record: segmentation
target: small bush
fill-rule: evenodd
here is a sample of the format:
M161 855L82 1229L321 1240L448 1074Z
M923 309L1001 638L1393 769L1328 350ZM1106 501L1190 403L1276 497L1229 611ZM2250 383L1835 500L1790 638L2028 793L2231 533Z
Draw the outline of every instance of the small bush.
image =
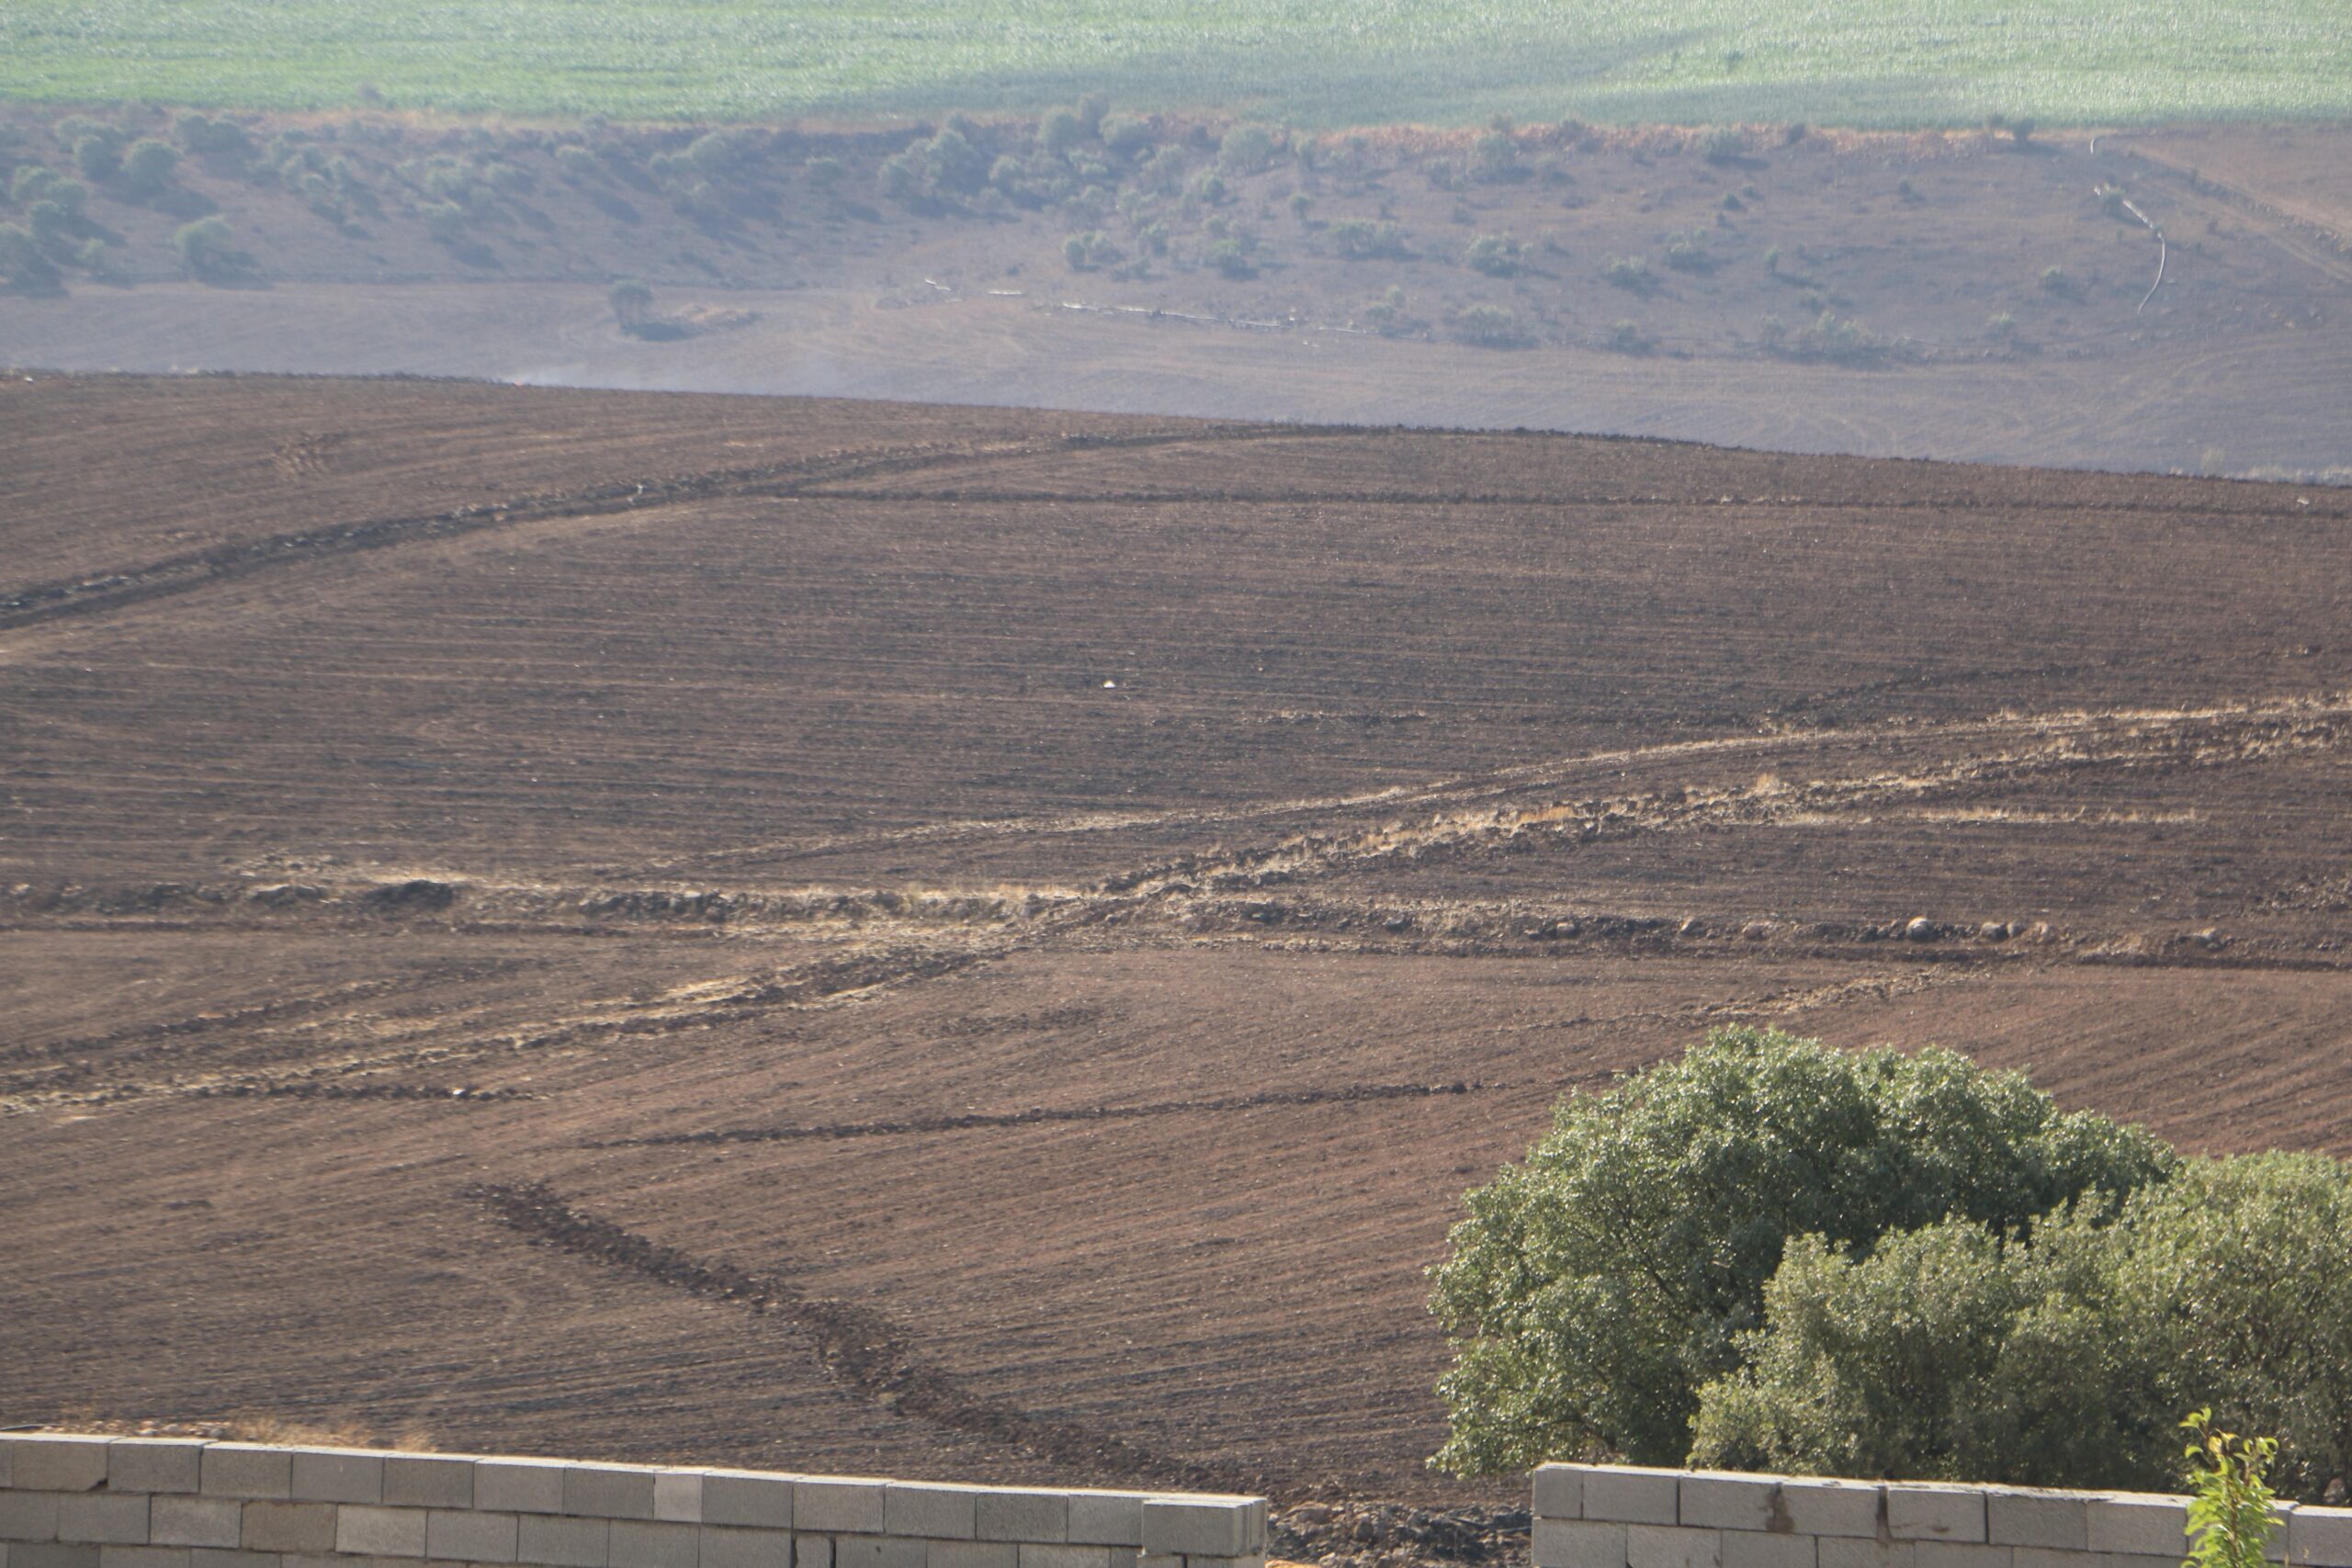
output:
M1768 274L1778 276L1782 254L1781 248L1777 246L1768 247L1763 255L1763 264Z
M1426 323L1415 320L1407 313L1408 299L1401 287L1392 286L1383 299L1366 307L1363 317L1374 331L1385 336L1398 336L1424 329Z
M140 139L128 148L122 160L120 173L125 185L132 195L149 200L159 195L171 184L180 155L168 144L155 139Z
M2061 266L2053 265L2044 269L2039 279L2039 286L2043 291L2061 298L2072 299L2080 297L2081 290L2079 283Z
M1528 340L1517 314L1507 308L1490 304L1473 304L1454 313L1452 323L1453 334L1461 342L1476 345L1496 347L1518 346Z
M1355 260L1385 257L1401 259L1408 254L1402 231L1395 222L1384 220L1347 220L1335 224L1329 233L1342 258Z
M1111 265L1121 260L1124 253L1107 234L1096 231L1069 235L1065 241L1064 253L1066 260L1073 271L1090 271Z
M1686 232L1678 232L1668 235L1664 253L1667 265L1679 270L1700 273L1711 272L1717 265L1716 258L1708 247L1705 231L1693 230Z
M1656 280L1645 257L1637 254L1610 259L1604 267L1603 277L1609 284L1638 293L1646 291L1655 287Z
M1217 163L1222 169L1236 175L1250 175L1261 172L1272 165L1278 148L1276 138L1271 129L1256 125L1241 125L1228 130L1218 143Z
M1219 241L1209 249L1206 260L1224 276L1234 280L1253 276L1256 269L1249 250L1238 238L1227 238Z
M1509 235L1480 235L1471 242L1464 254L1464 264L1475 270L1491 276L1505 277L1516 275L1522 268L1524 247Z
M1735 164L1747 153L1747 142L1744 134L1734 127L1714 127L1704 132L1700 141L1700 152L1707 162L1720 165Z
M1069 109L1056 109L1045 116L1037 128L1036 141L1040 149L1053 153L1064 153L1085 139L1086 132L1077 115Z
M1629 319L1621 319L1613 323L1604 340L1605 345L1617 352L1638 355L1650 353L1656 347L1656 339L1643 329L1639 323Z
M1148 119L1131 116L1109 116L1101 122L1100 136L1107 151L1123 161L1132 162L1150 152L1156 144L1156 132Z
M641 335L654 321L653 293L650 286L639 280L626 279L615 284L607 296L618 328L628 335Z
M5 277L12 288L28 291L42 291L54 288L58 280L58 270L45 253L43 245L28 229L14 223L0 223L0 277Z
M574 144L566 144L556 149L555 159L559 168L565 175L576 181L603 177L605 166L603 161L586 147Z
M85 177L96 183L104 183L111 180L120 172L122 164L121 143L119 136L86 135L73 143L73 152L76 165Z
M1507 126L1499 126L1478 139L1474 145L1470 159L1470 167L1476 178L1490 184L1520 178L1525 172L1520 164L1520 150L1516 140Z
M244 127L230 119L216 119L204 114L192 112L177 115L173 123L173 136L184 151L195 156L243 159L251 157L255 150Z
M2196 1438L2188 1449L2192 1492L2187 1528L2194 1539L2188 1563L2195 1568L2267 1568L2268 1544L2277 1528L2276 1495L2267 1481L2267 1471L2278 1456L2278 1444L2274 1438L2246 1438L2213 1427L2211 1407L2197 1410L2180 1424Z
M232 231L224 220L216 215L202 218L180 227L174 235L174 245L186 269L198 278L214 279L233 276L246 269L251 259L237 247Z
M847 171L839 159L820 154L809 158L803 164L804 175L812 187L821 191L830 191L837 187Z

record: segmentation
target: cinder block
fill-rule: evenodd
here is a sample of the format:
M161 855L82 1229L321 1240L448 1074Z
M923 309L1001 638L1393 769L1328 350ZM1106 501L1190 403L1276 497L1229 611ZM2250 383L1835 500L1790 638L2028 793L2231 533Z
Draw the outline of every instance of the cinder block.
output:
M209 1495L251 1499L287 1499L291 1494L291 1455L287 1450L265 1445L214 1443L206 1446L200 1460L201 1492Z
M167 1495L153 1498L150 1512L150 1541L165 1546L232 1550L241 1546L243 1504L236 1499Z
M246 1550L287 1553L327 1553L334 1551L336 1509L333 1504L310 1502L250 1501L243 1506L242 1544Z
M1008 1541L931 1540L926 1542L927 1568L1017 1568L1017 1544Z
M2187 1550L2187 1499L2146 1495L2120 1495L2091 1497L2086 1507L2086 1546L2089 1551L2101 1553L2185 1557Z
M1185 1561L1182 1557L1161 1554L1144 1553L1138 1550L1136 1553L1136 1568L1185 1568ZM1114 1548L1114 1553L1127 1549Z
M876 1536L835 1537L834 1549L835 1568L925 1568L926 1557L924 1543L911 1540Z
M653 1522L619 1520L610 1523L609 1561L613 1568L699 1568L699 1531L694 1524L679 1522Z
M655 1519L655 1471L650 1469L576 1464L566 1467L563 1481L564 1512L570 1515L610 1518Z
M276 1554L250 1552L235 1549L214 1549L197 1547L190 1550L190 1568L281 1568L282 1558Z
M1265 1539L1265 1505L1262 1499L1220 1498L1147 1498L1142 1506L1142 1549L1148 1552L1193 1556L1238 1556L1262 1551Z
M527 1515L518 1517L517 1562L553 1565L557 1568L607 1568L610 1521L601 1517Z
M10 1542L40 1543L57 1540L59 1494L16 1491L0 1494L0 1539Z
M1630 1568L1721 1568L1721 1530L1634 1524L1627 1527L1627 1562Z
M1532 1557L1535 1568L1628 1568L1627 1527L1622 1524L1538 1518L1532 1525Z
M105 1493L70 1494L58 1498L57 1539L61 1541L99 1544L144 1545L149 1543L149 1498L142 1495L115 1495Z
M98 1568L99 1546L93 1544L36 1543L12 1543L9 1548L9 1568Z
M1679 1472L1628 1467L1596 1467L1586 1471L1584 1488L1584 1517L1589 1520L1658 1526L1678 1525Z
M1938 1540L1982 1543L1986 1540L1984 1493L1974 1489L1923 1483L1889 1483L1883 1488L1888 1532L1893 1540Z
M1738 1530L1764 1531L1771 1528L1779 1489L1779 1477L1708 1472L1681 1475L1679 1483L1679 1519L1683 1527Z
M290 1494L292 1500L376 1505L382 1504L383 1455L380 1451L333 1449L296 1449L291 1452Z
M441 1455L389 1453L383 1457L382 1501L386 1506L453 1509L474 1507L474 1461Z
M791 1536L780 1530L704 1526L698 1528L698 1568L791 1568Z
M788 1529L796 1523L797 1482L791 1477L740 1472L710 1472L701 1477L700 1501L701 1521L707 1524L772 1529Z
M571 1467L563 1461L522 1458L502 1458L475 1460L473 1468L474 1508L479 1510L552 1514L564 1512L565 1475Z
M184 1547L102 1544L99 1550L100 1568L187 1568L189 1551Z
M1890 1541L1848 1537L1821 1537L1816 1543L1819 1568L1914 1568L1914 1545L1906 1541Z
M1914 1568L2014 1568L2014 1549L2008 1546L1937 1541L1921 1541L1914 1544ZM2090 1568L2087 1564L2078 1563L2075 1568Z
M794 1539L794 1568L833 1568L833 1545L831 1538L820 1535L797 1535Z
M8 1440L11 1450L11 1487L20 1490L61 1493L91 1491L106 1484L108 1474L108 1438L59 1434L34 1433L12 1435Z
M2088 1495L2060 1492L1996 1490L1985 1495L1986 1540L1995 1546L2032 1547L2081 1551L2088 1551L2088 1518L2092 1499Z
M1130 1548L1109 1548L1110 1568L1138 1568L1141 1554L1139 1549Z
M1803 1535L1875 1539L1879 1536L1882 1506L1882 1488L1874 1483L1838 1480L1781 1477L1776 1501L1780 1512L1770 1528Z
M676 1470L657 1472L655 1478L655 1518L660 1521L688 1524L703 1522L706 1475L700 1471ZM785 1495L789 1495L787 1483Z
M1110 1548L1095 1545L1059 1543L1019 1543L1016 1548L1018 1568L1109 1568Z
M1069 1494L1069 1541L1072 1543L1142 1547L1142 1494L1083 1491Z
M983 1541L1061 1543L1069 1541L1070 1507L1068 1493L1008 1489L988 1489L978 1493L976 1515L977 1537Z
M428 1515L427 1556L435 1559L473 1563L514 1563L519 1539L517 1514L476 1510L430 1510ZM479 1464L476 1478L478 1493L482 1480Z
M1805 1535L1743 1530L1725 1530L1721 1539L1722 1568L1818 1568L1816 1539Z
M107 1450L108 1488L119 1492L136 1491L155 1494L195 1494L200 1487L200 1456L207 1443L198 1439L145 1438L117 1438Z
M1538 1518L1579 1519L1583 1517L1584 1470L1563 1464L1548 1464L1537 1467L1532 1475L1532 1513Z
M797 1529L832 1534L850 1533L879 1534L883 1529L885 1483L880 1481L797 1477L793 1481L793 1523Z
M2299 1507L2290 1517L2288 1533L2288 1562L2314 1568L2352 1568L2352 1509L2312 1506Z
M886 1533L933 1540L973 1540L976 1534L977 1493L971 1488L929 1483L891 1482L885 1488L884 1527Z
M351 1505L338 1508L334 1549L337 1553L420 1559L426 1555L428 1513L424 1509Z

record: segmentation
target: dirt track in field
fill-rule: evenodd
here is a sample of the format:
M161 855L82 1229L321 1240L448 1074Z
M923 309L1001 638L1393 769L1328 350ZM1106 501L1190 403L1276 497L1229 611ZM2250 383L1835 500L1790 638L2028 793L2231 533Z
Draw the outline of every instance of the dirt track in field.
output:
M278 1415L469 1447L918 1474L1229 1484L1430 1504L1509 1497L1428 1475L1444 1351L1419 1303L1462 1191L1527 1146L1556 1097L1674 1051L1716 1022L1765 1020L1845 1043L1946 1042L2199 1148L2352 1147L2347 784L2352 784L2352 498L2330 489L1765 456L1634 441L1227 425L961 409L325 381L42 378L0 386L12 480L0 525L0 1202L12 1223L0 1291L0 1421Z

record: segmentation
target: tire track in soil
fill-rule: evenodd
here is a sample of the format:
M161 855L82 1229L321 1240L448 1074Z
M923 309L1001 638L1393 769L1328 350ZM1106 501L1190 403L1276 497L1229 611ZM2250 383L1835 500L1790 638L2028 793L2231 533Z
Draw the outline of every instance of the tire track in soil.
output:
M1198 1491L1256 1492L1270 1490L1267 1479L1222 1466L1166 1456L1079 1423L1044 1417L1004 1399L978 1393L953 1372L922 1356L910 1332L874 1308L814 1294L786 1277L752 1272L727 1262L701 1260L573 1206L546 1183L472 1185L458 1194L528 1239L692 1296L737 1304L755 1317L778 1319L807 1336L823 1370L855 1393L909 1418L998 1441L1054 1464L1083 1482Z
M1123 436L1072 435L941 450L922 446L830 455L786 463L635 481L616 481L575 491L529 494L431 513L369 518L213 547L55 581L20 586L0 600L0 633L59 617L100 613L279 567L529 523L595 517L690 502L738 496L793 497L825 493L813 488L884 474L997 462L1066 451L1340 435L1343 431L1245 426L1230 431L1147 432Z
M1476 1094L1509 1087L1499 1083L1459 1081L1442 1085L1397 1084L1361 1085L1334 1089L1271 1090L1236 1096L1154 1102L1129 1106L1097 1106L1051 1109L1038 1106L1006 1113L974 1113L829 1124L788 1124L661 1134L585 1143L581 1147L597 1149L776 1143L808 1140L839 1140L1068 1123L1134 1120L1190 1113L1220 1113L1268 1108L1356 1104Z

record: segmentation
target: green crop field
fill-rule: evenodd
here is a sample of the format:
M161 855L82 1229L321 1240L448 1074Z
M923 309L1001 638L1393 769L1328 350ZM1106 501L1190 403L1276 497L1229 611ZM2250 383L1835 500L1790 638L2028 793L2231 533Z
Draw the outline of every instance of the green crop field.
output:
M134 99L284 107L350 106L368 89L392 107L491 113L705 118L858 118L1035 107L1099 88L1133 108L1219 108L1318 127L1404 120L1464 124L1499 112L1530 120L1787 121L1882 127L1973 123L1994 112L2052 124L2352 117L2352 3L2325 0L0 0L0 98L75 102Z

